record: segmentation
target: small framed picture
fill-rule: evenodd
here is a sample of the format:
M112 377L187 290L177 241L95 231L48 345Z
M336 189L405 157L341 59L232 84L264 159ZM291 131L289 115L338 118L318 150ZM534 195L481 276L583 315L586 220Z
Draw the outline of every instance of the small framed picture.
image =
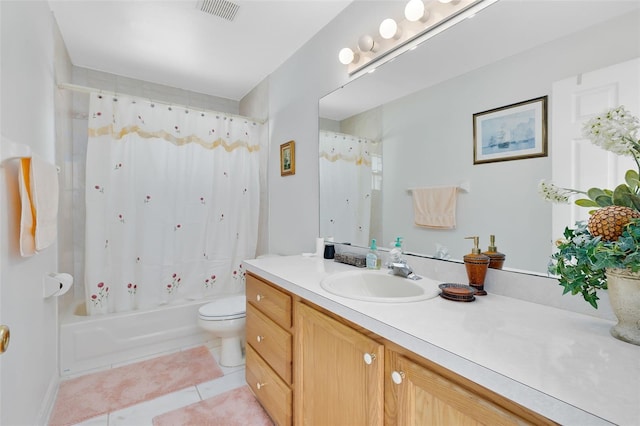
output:
M295 143L293 140L280 145L281 174L281 176L294 175L295 173Z
M474 164L542 157L548 156L547 139L547 96L521 102L482 112L473 115L473 146Z

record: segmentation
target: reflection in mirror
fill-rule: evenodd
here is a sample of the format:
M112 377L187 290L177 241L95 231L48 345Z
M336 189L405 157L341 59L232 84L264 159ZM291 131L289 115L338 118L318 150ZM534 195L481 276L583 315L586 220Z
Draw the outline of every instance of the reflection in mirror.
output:
M323 219L320 225L320 235L327 236L339 235L337 242L349 242L355 245L365 246L369 241L372 211L379 210L381 183L382 185L381 162L381 149L378 141L337 132L321 131L319 142L319 171L322 184L320 188L320 215ZM372 206L379 206L372 210Z
M543 96L549 96L549 110L554 112L554 83L639 56L637 33L640 6L637 2L609 1L576 2L572 1L528 2L501 0L471 20L467 20L429 40L415 50L404 54L320 100L320 128L380 143L384 177L378 194L373 179L371 185L372 201L368 236L342 235L337 227L328 228L326 223L340 218L333 201L320 199L321 236L333 236L336 241L366 246L374 238L385 248L398 236L403 237L405 251L432 256L439 249L446 249L453 259L461 259L471 248L465 237L479 235L481 250L487 250L490 235L495 235L499 251L506 254L505 268L545 273L554 238L551 228L551 206L537 194L537 184L542 179L550 179L554 143L552 130L566 123L553 122L553 114L548 116L550 156L473 165L473 114ZM464 181L471 182L469 192L458 192L455 230L425 229L414 224L411 188L456 185ZM326 175L320 179L320 193L325 192ZM359 224L366 234L367 225Z

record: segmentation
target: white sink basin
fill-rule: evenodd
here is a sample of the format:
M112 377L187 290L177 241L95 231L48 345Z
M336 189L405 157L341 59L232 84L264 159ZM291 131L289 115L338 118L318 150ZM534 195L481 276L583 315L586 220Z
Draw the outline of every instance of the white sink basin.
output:
M439 295L440 290L436 281L426 278L416 281L392 275L385 270L378 271L364 270L357 270L338 273L321 280L321 287L325 290L336 295L357 300L390 303L412 302L430 299Z

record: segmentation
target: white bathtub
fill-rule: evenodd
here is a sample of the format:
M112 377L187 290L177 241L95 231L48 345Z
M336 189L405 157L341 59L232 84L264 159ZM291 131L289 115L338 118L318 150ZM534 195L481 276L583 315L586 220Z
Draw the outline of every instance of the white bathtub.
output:
M198 307L212 300L206 299L162 306L151 310L128 312L94 316L87 316L84 303L77 304L72 310L61 316L60 324L60 375L66 376L111 366L112 364L124 362L207 342L211 337L197 326Z

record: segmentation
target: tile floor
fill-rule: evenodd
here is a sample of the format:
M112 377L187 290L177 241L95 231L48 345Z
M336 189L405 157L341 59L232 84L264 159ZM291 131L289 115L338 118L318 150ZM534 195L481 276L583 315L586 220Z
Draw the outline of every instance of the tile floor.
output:
M230 368L219 366L225 375L208 382L159 397L155 399L143 402L136 405L96 417L77 424L76 426L152 426L152 420L155 416L204 400L246 384L244 366ZM219 347L207 344L216 361L219 359ZM167 354L161 352L158 356ZM112 367L123 365L119 364ZM143 360L134 360L138 362Z

